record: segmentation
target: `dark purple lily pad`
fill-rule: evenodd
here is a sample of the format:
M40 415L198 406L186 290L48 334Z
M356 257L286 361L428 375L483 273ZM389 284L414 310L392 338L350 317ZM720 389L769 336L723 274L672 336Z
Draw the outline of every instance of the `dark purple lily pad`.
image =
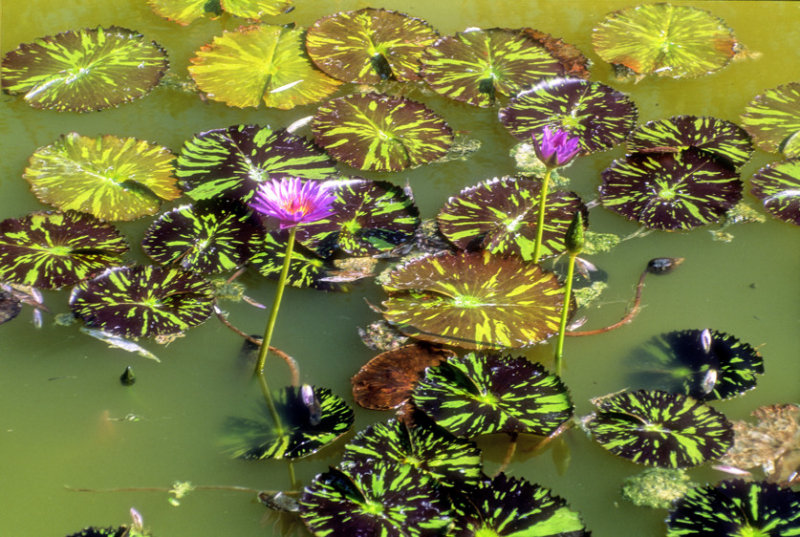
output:
M642 152L647 153L676 153L691 148L697 149L701 154L714 157L730 165L731 168L738 169L748 161L753 152L750 137L745 130L731 122L711 117L700 117L688 115L681 115L667 119L650 121L631 132L626 142L628 153Z
M524 31L496 28L484 30L477 28L442 37L426 50L422 58L422 77L433 90L450 98L478 106L487 107L493 105L499 95L507 97L546 78L564 75L564 67L541 43L525 35Z
M582 154L604 151L624 141L628 133L634 128L638 114L635 104L624 94L604 84L573 78L558 78L544 81L517 95L499 113L500 120L513 136L521 140L529 141L533 134L541 144L541 134L546 126L564 131L570 136L579 138Z
M199 133L185 143L177 160L176 174L188 196L194 199L204 199L225 197L245 202L251 199L258 185L276 176L292 176L307 179L324 179L334 176L337 172L332 160L310 142L283 129L276 130L255 125L235 125L227 128L216 129Z
M117 229L89 215L73 211L61 212L36 212L19 219L6 219L0 223L0 281L47 289L56 289L79 282L96 274L108 267L122 263L118 257L129 249L127 241Z
M69 302L73 313L84 321L87 327L100 329L108 333L125 337L147 337L177 334L206 321L213 312L214 297L212 287L206 280L190 273L175 269L168 269L152 266L134 266L109 269L96 278L78 284L72 291Z
M775 217L785 222L800 225L800 158L794 158L788 160L771 164L759 170L751 179L751 193L762 202L766 210Z
M327 101L319 106L312 122L312 129L316 143L336 159L358 169L380 171L397 171L427 163L445 155L453 143L453 131L442 118L423 104L409 99L379 94L354 94Z
M690 149L679 153L635 154L621 160L616 160L602 173L603 183L600 188L600 199L603 206L649 228L665 230L686 230L718 221L742 198L742 184L736 172L713 157L703 155L696 150Z
M311 287L319 290L330 291L339 291L347 289L341 283L326 280L338 270L331 261L321 257L301 245L296 243L294 247L287 277L287 283L295 287ZM278 278L283 265L288 238L289 230L267 232L260 250L249 261L250 266L254 267L263 276L274 279Z
M449 359L438 366L428 368L424 377L413 390L413 400L416 406L436 422L456 436L470 438L491 433L523 433L547 436L572 416L573 406L566 387L558 377L549 373L540 363L533 363L522 357L515 357L470 353L463 357Z
M311 59L322 71L339 80L363 84L375 84L383 80L412 81L419 80L419 59L424 49L435 41L439 34L424 20L391 10L370 8L365 8L356 11L340 12L320 18L308 29L306 37L306 48Z
M411 260L392 271L384 288L391 295L383 303L385 318L404 333L414 338L471 349L494 349L527 347L545 340L557 332L564 301L563 288L554 274L543 271L537 264L527 263L516 257L501 257L485 252L429 255ZM569 306L574 309L574 300Z
M756 97L745 107L745 111L741 117L742 125L750 134L758 146L765 151L776 153L781 152L787 157L800 157L800 82L792 82L765 91Z
M504 177L492 179L464 189L456 196L450 198L436 217L440 232L461 250L475 250L484 249L499 255L516 255L527 261L531 260L535 243L541 183L530 179ZM541 259L556 255L565 250L565 235L576 211L582 211L585 222L588 218L588 212L579 197L571 192L556 191L548 193L545 211L545 227L542 239Z
M596 412L583 419L585 427L591 432L595 440L612 453L640 464L668 468L682 468L695 466L720 457L733 445L733 432L732 425L723 414L691 397L657 390L640 390L633 392L623 392L595 400Z
M242 265L259 250L263 242L265 232L258 218L242 204L227 200L207 200L176 208L161 215L148 229L142 242L142 247L146 254L159 264L175 264L184 270L202 273L215 273L233 270Z
M331 215L298 228L297 241L326 258L340 251L357 256L375 255L389 250L415 239L415 230L419 224L418 209L402 189L387 182L353 179L327 182L329 192L335 196Z
M146 42L141 34L124 28L113 26L106 28L100 27L70 31L37 39L31 43L22 44L4 56L2 64L2 89L13 94L24 94L25 101L33 107L63 111L84 112L109 108L144 96L158 84L168 66L167 54L156 42Z

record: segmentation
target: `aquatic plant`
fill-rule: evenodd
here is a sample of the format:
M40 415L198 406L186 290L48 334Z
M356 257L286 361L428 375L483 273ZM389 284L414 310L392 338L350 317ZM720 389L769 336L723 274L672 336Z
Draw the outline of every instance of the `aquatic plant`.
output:
M747 104L741 117L742 126L750 134L757 145L763 150L774 153L782 153L787 157L800 157L800 82L790 82L774 88L768 89L755 97Z
M147 3L157 15L182 25L187 25L198 19L209 15L217 17L224 13L249 19L260 19L267 16L273 16L290 11L294 0L218 0L211 2L207 0L147 0Z
M286 283L295 287L309 287L324 291L338 291L347 289L341 284L329 279L336 269L332 259L322 257L295 241L290 258L290 264L287 274ZM285 253L287 249L290 230L274 230L266 233L263 241L259 249L248 261L247 265L254 268L263 276L273 279L279 279L286 258Z
M800 225L800 158L794 158L770 164L757 171L750 180L751 186L751 194L760 200L767 211L775 217L785 222Z
M581 213L577 211L567 231L565 240L566 250L568 257L567 273L565 277L564 300L561 315L555 353L555 369L557 375L561 375L563 359L563 345L566 334L566 327L571 296L575 265L577 256L582 252L585 243L584 234L584 227Z

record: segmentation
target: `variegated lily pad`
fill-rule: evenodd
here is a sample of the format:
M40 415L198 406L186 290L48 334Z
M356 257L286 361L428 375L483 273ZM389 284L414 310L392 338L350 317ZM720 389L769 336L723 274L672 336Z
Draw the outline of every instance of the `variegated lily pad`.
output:
M484 249L499 255L516 255L527 261L532 260L536 234L541 182L533 180L508 177L492 179L464 189L456 196L450 198L436 217L441 233L460 249L467 250ZM565 235L576 211L584 212L584 222L588 217L588 212L578 196L571 192L556 191L548 193L545 214L545 227L542 240L541 257L551 257L565 250Z
M63 213L49 212L32 213L20 219L6 219L0 223L0 281L47 289L54 289L73 284L90 277L110 266L120 264L119 256L128 250L127 242L120 232L112 226L98 221L92 216L72 211Z
M288 109L322 100L334 92L341 83L316 69L305 53L302 28L263 24L239 28L235 31L227 31L197 51L188 69L197 86L212 99L236 107L258 107L260 102L271 108Z
M292 8L293 0L219 0L222 10L235 16L250 19L260 19L267 16L274 16L279 15L288 11Z
M789 160L771 164L759 170L751 179L751 193L757 198L761 200L766 210L779 219L800 226L800 158L794 158Z
M753 147L749 136L745 130L731 122L711 117L700 117L688 115L670 117L669 119L651 121L635 129L629 136L626 142L629 153L676 153L693 147L702 154L715 157L736 169L744 165L753 153Z
M565 500L539 485L501 473L490 479L484 478L477 487L464 489L464 498L456 498L454 505L455 530L449 535L456 537L500 536L561 537L584 537L588 535L578 513L569 508Z
M227 128L216 129L199 133L185 143L177 159L176 175L187 194L194 199L225 197L246 202L250 200L258 186L272 177L288 175L305 179L325 179L337 174L333 161L310 142L283 129L274 130L266 126L248 125L235 125Z
M21 312L22 308L21 301L11 292L0 287L0 324L3 324L13 319Z
M571 137L578 137L583 155L606 150L624 141L628 133L634 128L638 114L635 104L624 94L602 83L586 81L578 78L558 78L544 81L517 95L499 113L500 120L513 136L521 140L529 141L534 135L540 144L544 127L564 131Z
M364 84L375 84L382 80L413 81L419 80L419 59L423 50L437 39L437 32L421 19L386 9L365 8L355 11L341 12L318 19L308 30L306 38L306 48L310 57L318 67L331 76L340 80Z
M282 428L277 428L266 406L262 405L264 415L263 419L229 418L225 428L228 434L225 442L227 450L233 457L251 460L264 459L298 459L312 454L332 443L351 428L354 418L353 410L339 397L326 388L305 385L301 388L290 386L282 389L274 404L282 421ZM308 390L312 391L313 401L309 401Z
M244 205L226 200L200 201L194 205L184 205L163 214L149 227L142 242L142 247L146 254L159 264L174 264L185 270L203 273L214 273L232 270L243 264L259 250L263 242L265 232L258 219Z
M413 400L416 406L428 415L438 424L457 436L470 438L485 434L500 433L523 433L547 436L572 416L573 407L567 389L558 377L549 373L540 363L533 363L522 357L516 357L470 353L462 357L452 358L435 367L428 368L424 377L413 390Z
M310 485L306 487L300 501L300 517L314 535L412 537L431 537L437 534L450 523L447 504L442 500L433 480L408 465L400 465L379 461L367 471L352 471L335 468L316 476Z
M789 157L800 157L800 82L793 82L767 90L754 98L746 107L741 117L742 125L750 134L761 149L772 153L780 152Z
M62 136L53 144L39 148L31 157L23 175L39 200L64 210L76 210L92 214L100 219L112 221L129 220L156 213L162 201L172 200L180 196L173 173L173 155L167 148L134 138L120 138L110 135L97 138L86 137L73 132Z
M656 390L640 390L633 392L624 392L605 397L593 402L598 410L584 419L584 424L600 445L614 454L640 464L668 468L692 467L720 457L733 445L733 431L731 423L718 411L688 396Z
M328 182L328 192L335 196L330 216L299 227L297 231L297 241L326 258L340 251L359 256L375 255L392 249L401 244L414 240L416 228L419 224L418 210L411 199L398 187L386 182L361 179L350 179Z
M542 31L530 28L523 28L522 31L525 35L539 43L555 58L560 62L564 70L564 75L567 76L588 79L590 75L589 69L591 62L577 47L573 45Z
M604 60L614 65L621 65L638 75L655 75L675 78L694 77L707 74L720 69L729 63L737 51L738 43L732 32L721 19L702 9L663 2L634 6L610 13L594 30L592 40L595 51Z
M150 266L135 266L110 269L91 280L78 284L72 291L69 302L73 313L84 321L87 327L100 329L108 333L125 337L146 337L178 334L207 320L212 313L214 298L211 285L200 277L184 271Z
M431 46L427 48L422 58L422 77L433 90L450 98L478 106L487 107L494 104L498 96L510 96L522 89L533 85L545 78L564 75L564 69L560 62L542 45L519 30L495 28L487 30L473 29L440 38Z
M635 354L635 375L646 383L646 387L656 387L672 392L689 395L699 400L726 399L743 393L756 387L757 375L764 374L763 358L752 346L726 333L708 329L694 329L669 332L658 336L647 343L643 349Z
M148 4L157 15L182 25L187 25L198 19L208 15L215 17L225 12L233 15L250 19L259 19L266 16L272 16L281 14L290 10L293 0L158 0L147 0Z
M742 198L742 184L735 171L713 157L705 156L696 150L690 149L679 153L634 154L622 160L616 160L602 173L603 183L600 188L600 198L604 207L653 229L670 230L686 230L718 221Z
M471 349L512 348L526 347L545 340L557 332L564 300L562 287L555 275L542 270L538 265L524 262L520 258L496 256L485 252L427 255L405 263L390 273L384 288L390 295L383 303L385 318L406 334L419 339Z
M360 432L346 447L342 458L341 467L360 472L368 472L375 463L381 461L410 466L420 473L431 477L443 487L451 488L476 485L482 474L481 453L474 443L455 437L444 429L432 423L417 423L414 427L410 428L400 420L394 419L384 423L377 423Z
M13 94L23 94L26 101L33 107L64 111L83 112L104 109L137 99L147 94L159 83L168 66L167 54L156 42L146 42L141 34L124 28L112 26L65 32L37 39L31 43L23 44L4 56L2 64L2 89Z
M312 287L316 289L328 291L345 290L341 284L326 280L337 268L332 262L317 255L313 252L306 249L301 244L295 244L287 278L287 284L297 287ZM259 273L268 278L277 279L282 269L288 238L289 230L268 232L261 247L260 251L253 255L249 262Z
M319 107L311 124L316 143L336 159L356 168L364 170L387 171L396 171L423 164L444 156L453 143L453 132L443 119L423 104L409 99L379 94L354 94L328 101Z

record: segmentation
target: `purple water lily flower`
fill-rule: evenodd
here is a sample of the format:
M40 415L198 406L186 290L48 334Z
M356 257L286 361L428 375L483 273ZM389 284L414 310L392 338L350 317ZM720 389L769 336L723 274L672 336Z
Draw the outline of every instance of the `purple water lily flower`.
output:
M305 181L296 177L287 177L279 179L274 179L259 186L255 194L253 201L249 204L252 209L264 215L275 218L279 221L281 230L288 228L317 221L333 214L332 205L335 198L322 183L310 180Z
M538 158L549 168L561 167L569 163L580 151L580 147L579 138L570 136L568 132L557 128L553 129L546 127L543 130L541 145L537 142L536 137L532 135L534 149Z

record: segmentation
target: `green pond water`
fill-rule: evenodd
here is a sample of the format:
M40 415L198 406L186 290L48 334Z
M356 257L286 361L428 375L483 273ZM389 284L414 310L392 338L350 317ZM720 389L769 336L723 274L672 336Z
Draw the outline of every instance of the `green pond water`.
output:
M220 449L221 425L227 416L253 416L260 393L236 357L242 340L213 319L166 347L143 342L163 360L160 364L107 346L70 327L55 327L47 314L43 329L32 326L29 309L0 330L0 537L61 537L88 525L118 525L128 521L128 508L136 507L157 537L278 536L278 525L250 493L197 490L172 507L164 492L74 492L64 486L98 489L169 486L175 481L190 481L196 485L236 485L263 490L289 487L285 463L231 460ZM661 256L685 256L684 265L668 276L650 278L644 291L644 309L632 325L600 336L567 339L564 376L580 416L590 411L589 399L630 385L624 359L652 336L671 330L712 327L759 347L767 368L754 392L713 405L732 418L744 418L759 405L800 400L800 276L799 229L768 218L766 223L734 226L732 242L715 241L707 228L685 233L658 233L625 242L611 252L590 259L607 273L609 286L599 305L580 313L589 318L586 328L600 327L618 320L632 296L635 282L648 259ZM444 35L471 27L532 27L557 35L578 46L594 61L593 78L630 94L640 109L640 122L680 114L709 115L736 122L746 103L763 90L800 78L798 65L800 2L678 2L710 10L727 21L741 42L762 56L727 66L713 75L691 80L647 79L635 85L616 82L590 45L591 28L609 11L634 4L616 0L406 0L402 1L296 0L296 10L274 20L307 26L323 14L369 6L391 8L424 18ZM164 144L175 151L195 132L242 123L267 124L277 129L314 112L314 105L287 111L231 108L161 87L145 98L117 109L83 115L32 110L20 98L0 96L0 218L17 217L42 208L21 176L30 153L66 132L131 136ZM328 387L352 402L349 379L374 353L361 344L355 329L379 318L364 302L380 303L384 293L368 280L344 295L288 288L273 343L300 360L302 381ZM565 434L571 459L565 471L556 470L552 449L533 457L524 442L507 472L546 486L567 499L596 537L664 535L664 512L634 507L618 495L622 480L644 468L608 454L576 428ZM184 28L155 16L143 0L83 1L27 0L2 3L2 53L40 36L76 28L115 24L138 30L168 49L172 69L182 77L193 51L226 29L236 28L237 20L198 21ZM401 174L360 174L412 185L422 215L429 218L462 186L515 171L508 152L515 142L496 120L496 109L478 109L433 96L427 102L455 128L484 143L470 160L428 165ZM601 171L623 151L619 149L579 159L568 171L573 187L585 199L595 198ZM344 442L296 464L298 478L307 485L314 475L337 463ZM591 210L591 230L628 235L638 227L601 207ZM248 332L260 333L267 314L244 304L228 304L231 320ZM243 279L253 297L270 304L276 285L248 274ZM496 470L507 446L504 438L484 440L487 472ZM132 259L146 261L137 245L150 219L119 225L132 241ZM742 171L743 179L777 157L758 151ZM357 409L355 431L390 414ZM56 313L67 311L67 291L46 294L47 303ZM551 367L552 343L530 349L526 355ZM690 471L694 481L715 482L724 476L706 466ZM131 388L122 387L117 379L126 365L132 365L139 381ZM270 360L268 371L276 386L289 380L282 365Z

